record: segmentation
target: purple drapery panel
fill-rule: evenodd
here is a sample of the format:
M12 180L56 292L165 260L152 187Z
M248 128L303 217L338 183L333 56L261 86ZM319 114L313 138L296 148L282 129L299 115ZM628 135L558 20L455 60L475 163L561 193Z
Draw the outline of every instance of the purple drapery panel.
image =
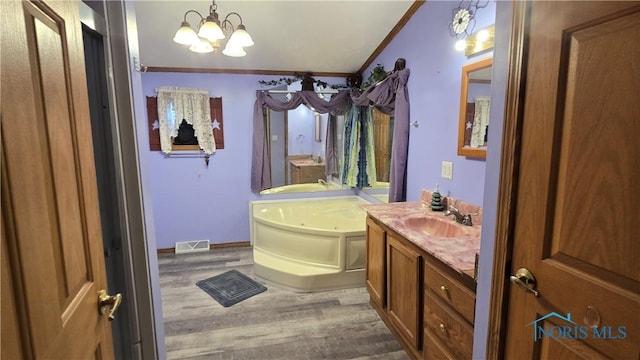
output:
M252 191L256 193L271 187L271 178L265 133L263 114L263 107L267 107L276 111L283 111L297 108L300 104L305 104L309 106L319 113L326 113L343 109L345 105L350 103L349 91L340 91L328 101L321 98L313 91L304 91L292 93L290 101L282 101L274 99L268 95L268 91L258 91L256 101L254 106L253 125L253 142L251 183Z
M407 165L409 134L409 101L407 83L410 73L409 69L405 68L391 74L381 82L369 88L360 94L357 89L351 89L351 95L352 101L358 105L367 105L374 106L379 110L386 114L394 116L394 123L390 175L389 202L400 202L406 200L406 187Z
M329 101L322 99L313 91L305 91L294 93L289 101L281 101L271 98L266 91L258 91L254 109L254 120L252 167L252 192L257 192L271 187L271 176L268 163L264 124L262 109L265 105L273 110L280 111L293 109L303 103L307 104L320 113L325 113L342 109L352 103L362 106L374 106L381 111L394 116L394 122L390 177L389 202L398 202L406 200L406 184L409 131L409 101L407 83L410 73L409 69L405 68L392 73L384 80L361 93L356 89L352 89L350 93L346 91L341 91Z
M337 128L336 130L337 123L336 114L329 114L328 118L326 135L325 148L325 163L326 161L325 174L330 175L338 172L338 150L336 141L337 137Z

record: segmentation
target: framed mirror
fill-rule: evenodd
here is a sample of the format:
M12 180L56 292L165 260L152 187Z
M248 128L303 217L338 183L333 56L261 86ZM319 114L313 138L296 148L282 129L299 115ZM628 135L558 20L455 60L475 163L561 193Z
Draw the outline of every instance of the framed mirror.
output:
M488 58L476 62L467 64L462 67L459 122L458 145L458 155L473 158L486 158L487 140L487 136L489 124L489 116L491 85L492 63L492 58Z

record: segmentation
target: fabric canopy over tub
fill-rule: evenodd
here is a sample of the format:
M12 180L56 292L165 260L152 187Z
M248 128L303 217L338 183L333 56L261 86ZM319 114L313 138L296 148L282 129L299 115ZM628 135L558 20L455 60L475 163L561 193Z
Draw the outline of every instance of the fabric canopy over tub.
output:
M340 91L329 100L322 99L313 91L303 91L292 93L289 101L282 101L272 98L267 91L257 91L257 98L254 106L253 125L253 141L251 181L252 191L257 193L271 187L271 177L263 116L263 108L268 108L275 111L284 111L294 109L303 104L312 108L317 112L321 113L344 114L352 105L365 106L374 106L383 113L394 116L394 120L389 188L389 202L406 201L406 183L409 129L409 99L407 85L410 72L408 67L394 72L378 84L371 86L362 92L355 88L348 91ZM335 152L331 151L326 154L328 163L335 164Z

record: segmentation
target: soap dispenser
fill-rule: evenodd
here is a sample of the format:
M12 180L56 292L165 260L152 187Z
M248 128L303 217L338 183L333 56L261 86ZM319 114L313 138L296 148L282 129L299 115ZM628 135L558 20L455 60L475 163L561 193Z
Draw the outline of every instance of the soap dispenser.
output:
M437 183L431 199L430 208L434 211L443 211L445 207L443 203L443 200L440 193L439 192L439 188Z

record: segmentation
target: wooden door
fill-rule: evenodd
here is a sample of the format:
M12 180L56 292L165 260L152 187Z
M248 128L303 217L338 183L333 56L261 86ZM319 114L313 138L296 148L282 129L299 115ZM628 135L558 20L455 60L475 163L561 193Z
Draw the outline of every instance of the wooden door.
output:
M386 260L386 231L376 223L371 218L367 218L366 223L366 286L369 292L372 301L378 305L383 310L386 306L386 280L385 276Z
M421 332L422 324L420 291L421 269L420 254L404 244L392 235L387 233L387 310L391 321L412 348L419 351L421 347Z
M391 142L392 137L391 130L391 117L375 109L372 109L372 117L374 129L374 153L376 164L376 176L378 181L387 182L389 181L390 164L391 154Z
M526 81L523 96L522 128L511 273L526 267L534 276L539 297L514 283L510 286L505 351L506 359L566 359L589 358L636 359L640 358L640 248L638 220L640 205L640 5L636 2L534 2L528 4L528 42L525 47Z
M2 1L0 15L1 22L2 170L2 358L67 359L113 359L111 328L107 319L98 313L98 291L107 288L104 263L84 65L81 25L76 1Z

